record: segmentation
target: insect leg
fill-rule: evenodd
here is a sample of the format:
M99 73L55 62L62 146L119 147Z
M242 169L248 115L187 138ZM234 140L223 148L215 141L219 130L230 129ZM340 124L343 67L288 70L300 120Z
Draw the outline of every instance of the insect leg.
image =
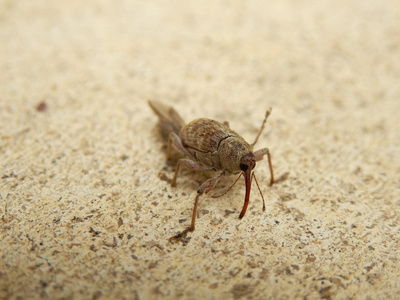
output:
M266 112L266 114L262 124L258 133L256 137L254 142L250 145L253 147L257 142L265 126L268 116L271 114L272 108L269 108Z
M218 181L225 173L226 172L221 172L221 173L214 177L210 179L209 179L202 184L197 191L197 195L196 196L193 210L191 226L190 227L190 231L193 231L195 228L195 221L197 212L198 200L201 195L205 193L207 193L213 188L214 188Z
M180 138L176 133L172 132L169 136L168 143L167 155L167 159L169 159L171 158L171 154L172 146L173 146L182 154L194 159L190 153L184 147Z
M272 166L271 155L268 148L264 148L259 150L258 149L255 153L254 151L254 155L256 159L256 161L258 161L262 160L265 154L268 156L268 160L270 172L271 178L270 182L270 186L272 186L274 182L274 177L273 170Z
M216 169L204 167L200 165L196 162L190 159L186 159L184 158L179 160L178 161L176 165L175 172L175 173L171 183L172 186L176 186L176 182L179 171L181 165L184 165L186 168L194 170L213 171Z

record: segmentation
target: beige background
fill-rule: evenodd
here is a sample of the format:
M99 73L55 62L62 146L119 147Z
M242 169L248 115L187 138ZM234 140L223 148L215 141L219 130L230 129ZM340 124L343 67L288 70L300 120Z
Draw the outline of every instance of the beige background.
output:
M400 297L399 261L400 205L400 5L398 1L108 1L2 1L0 7L0 298L103 299L109 298L132 299L229 299L307 298L312 299L394 299ZM167 164L155 127L156 118L146 103L149 98L173 105L187 121L201 116L226 121L249 142L253 140L267 108L273 107L272 114L257 147L270 147L277 176L290 172L287 180L270 188L267 161L260 162L255 170L266 200L266 213L262 212L261 198L254 186L248 212L242 220L237 219L243 203L244 186L242 181L226 196L216 200L206 196L201 199L196 229L184 243L169 243L168 238L189 226L196 189L207 175L184 171L175 189L159 178L159 172L172 178L174 168ZM227 185L235 178L227 178L221 185Z

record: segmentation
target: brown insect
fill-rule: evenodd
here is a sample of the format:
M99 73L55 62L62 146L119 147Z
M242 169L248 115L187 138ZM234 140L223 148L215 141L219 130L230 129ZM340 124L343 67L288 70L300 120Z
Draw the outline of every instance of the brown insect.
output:
M171 182L171 186L176 186L176 182L179 170L182 165L192 170L219 171L218 175L205 181L197 190L192 217L191 226L181 234L195 230L195 222L198 203L199 198L202 194L207 193L213 189L221 177L228 174L240 174L236 180L225 192L220 195L211 197L216 198L224 195L229 191L242 175L244 176L246 190L243 208L239 216L239 220L245 215L249 201L252 179L254 178L263 200L263 211L265 211L265 202L257 181L253 171L257 161L261 160L267 154L271 178L270 185L274 184L274 178L270 152L267 147L253 152L253 148L261 134L265 126L267 119L271 112L271 109L267 110L260 129L253 143L249 144L239 135L229 128L228 122L221 123L211 119L201 118L195 120L185 125L184 121L174 109L159 102L153 101L149 101L150 106L159 118L159 126L161 134L164 140L168 142L167 157L170 160L172 147L185 156L177 161L174 177Z

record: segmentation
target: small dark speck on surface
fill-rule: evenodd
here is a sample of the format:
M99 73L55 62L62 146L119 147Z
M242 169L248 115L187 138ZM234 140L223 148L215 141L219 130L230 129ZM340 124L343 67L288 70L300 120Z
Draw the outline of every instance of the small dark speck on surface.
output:
M120 158L123 162L124 161L128 159L130 157L128 155L124 154L125 155L121 155Z
M45 104L47 103L43 101L41 102L36 106L36 110L39 112L43 112L47 110L48 108L47 104Z

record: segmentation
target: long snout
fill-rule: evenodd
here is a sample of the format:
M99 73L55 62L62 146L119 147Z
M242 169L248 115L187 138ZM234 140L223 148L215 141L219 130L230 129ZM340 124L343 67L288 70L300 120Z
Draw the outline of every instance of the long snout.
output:
M246 187L244 204L241 212L239 216L239 219L242 219L246 212L249 201L250 195L252 178L252 174L251 170L247 170L249 171L243 172L245 181L245 187Z

